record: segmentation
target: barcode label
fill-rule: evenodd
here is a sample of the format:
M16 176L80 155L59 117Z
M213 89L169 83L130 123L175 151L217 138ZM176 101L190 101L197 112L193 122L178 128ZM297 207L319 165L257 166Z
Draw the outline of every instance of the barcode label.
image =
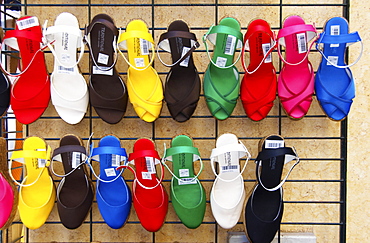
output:
M329 35L340 35L340 25L332 25L331 28L331 34Z
M150 179L152 179L151 174L152 173L147 172L143 172L141 173L142 175L142 179L152 180Z
M149 55L149 41L148 41L144 39L140 39L140 45L141 55Z
M73 152L72 155L72 167L73 169L78 167L80 165L81 159L81 153L75 152Z
M98 54L98 58L97 62L101 64L107 65L109 60L109 55L101 53Z
M113 69L107 70L108 71L100 70L98 67L94 66L93 67L93 74L97 74L104 75L112 76L113 74ZM102 68L104 68L103 66Z
M269 43L264 43L266 44L262 44L262 47L264 56L267 54L271 47L271 44ZM264 63L271 63L272 59L271 56L271 52L266 58L264 61Z
M146 165L148 173L155 174L156 172L153 158L151 157L145 157L146 163Z
M107 177L111 177L116 176L116 172L114 168L107 168L106 170L105 168L105 173Z
M71 68L64 67L62 66L58 66L57 69L57 73L60 74L70 74L74 73L74 69L73 67Z
M239 165L229 165L225 166L221 166L221 173L235 172L239 172Z
M228 35L226 43L225 50L224 54L229 55L233 55L235 50L236 37L231 35Z
M182 61L179 65L184 67L188 67L188 64L190 59L190 55ZM184 46L182 50L182 54L181 57L183 57L190 49L191 48L187 47Z
M307 51L306 34L304 33L299 33L298 35L297 33L298 49L299 54L307 52Z
M22 20L18 20L17 23L18 29L21 30L29 28L36 26L39 26L39 23L37 17L33 17L25 19Z
M340 26L338 25L332 25L330 28L330 33L331 31L330 35L340 35ZM339 47L339 44L330 44L330 47Z
M284 141L280 140L266 140L265 143L265 148L277 148L284 147Z
M216 64L216 66L220 67L224 67L226 66L227 58L219 57L217 57Z
M121 156L119 155L112 155L112 167L116 167L120 166L121 158Z
M180 169L179 172L179 176L182 177L189 177L189 169Z
M44 159L38 159L38 167L41 168L46 166L46 160Z
M197 184L197 179L193 178L183 178L180 180L178 180L178 184L181 185L196 184Z
M338 65L338 56L328 56L327 66L328 64L328 66L332 66L334 63L334 65Z
M135 63L135 66L138 67L145 67L144 58L136 58L134 59Z

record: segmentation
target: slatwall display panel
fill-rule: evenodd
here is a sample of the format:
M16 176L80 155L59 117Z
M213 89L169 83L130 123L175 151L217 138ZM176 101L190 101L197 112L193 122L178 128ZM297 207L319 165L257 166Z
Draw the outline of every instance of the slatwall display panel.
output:
M278 134L284 137L287 145L295 147L301 159L300 164L294 169L284 187L285 209L280 232L313 232L317 238L317 242L345 242L346 226L346 203L347 121L335 122L325 116L315 96L308 114L301 120L291 120L284 112L278 99L274 100L274 106L266 118L258 122L251 121L245 114L240 99L232 115L227 120L221 121L214 119L208 110L202 90L198 105L192 118L184 123L178 123L171 118L165 101L159 118L154 123L148 123L139 119L129 102L125 116L118 124L110 125L101 120L90 105L83 120L78 125L69 125L60 118L51 103L40 119L18 131L10 128L15 121L12 112L8 112L2 119L4 136L8 138L9 145L15 141L22 141L28 136L41 136L54 149L58 147L60 138L67 134L74 134L80 136L85 144L92 142L97 145L100 138L108 134L113 134L120 138L122 146L130 153L136 140L143 137L151 138L155 141L158 152L162 157L165 143L168 148L173 137L180 134L188 134L193 138L194 144L199 150L204 163L204 170L199 177L206 191L207 206L203 222L197 229L188 229L181 223L170 202L164 226L156 233L147 232L141 225L133 207L127 222L121 229L111 229L105 223L99 212L95 198L89 214L81 227L75 230L67 230L61 223L55 206L45 225L36 230L29 230L23 227L18 216L12 226L2 233L1 243L14 241L21 238L20 242L34 243L43 242L166 242L227 242L229 232L243 232L242 216L234 228L226 230L217 225L210 207L210 193L215 177L211 169L209 157L217 139L221 134L231 132L237 135L249 150L252 156L243 174L247 196L255 185L255 168L254 160L258 153L258 141L269 134ZM240 22L243 35L252 19L262 18L269 22L273 30L277 33L286 17L295 14L302 16L307 23L314 23L320 33L326 20L335 16L343 16L348 18L349 0L253 0L249 1L235 0L179 0L175 1L163 0L124 0L120 1L82 0L53 1L49 0L21 0L22 15L36 15L42 23L48 19L48 26L52 26L56 16L62 12L69 12L77 16L82 30L96 14L105 13L113 18L117 27L123 32L131 19L142 19L147 23L156 43L172 21L182 18L196 35L201 45L193 54L194 61L202 79L209 62L202 38L212 24L218 24L219 20L227 16L236 18ZM88 83L90 73L90 56L87 47L79 67ZM116 67L125 83L127 81L127 72L128 66L119 55ZM154 65L163 83L169 71L156 57ZM321 59L320 54L313 50L308 56L316 72ZM46 50L45 54L48 71L52 73L54 60L50 51ZM282 64L275 50L272 55L274 65L279 75ZM134 177L128 170L123 174L131 189ZM169 193L171 174L166 172L163 184ZM170 54L160 51L159 53L165 62L171 63ZM236 64L241 78L244 73L240 61ZM21 138L13 138L10 134L22 133ZM94 170L99 171L99 163L93 162ZM57 186L60 179L54 176L55 182ZM195 170L199 171L199 164L195 164ZM91 175L95 186L97 180ZM5 30L13 28L8 25ZM283 176L288 172L285 168Z

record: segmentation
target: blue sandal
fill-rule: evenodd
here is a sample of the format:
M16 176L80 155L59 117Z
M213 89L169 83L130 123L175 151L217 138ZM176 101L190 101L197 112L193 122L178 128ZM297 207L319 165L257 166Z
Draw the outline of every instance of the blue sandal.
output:
M334 120L340 121L347 117L352 103L352 100L355 96L355 88L354 79L350 67L359 61L362 53L362 48L360 54L356 61L349 65L345 65L345 54L348 45L358 42L362 42L358 32L355 32L348 34L348 24L347 20L341 17L334 17L327 21L325 25L324 30L317 42L316 47L323 57L315 77L315 89L318 101L328 117Z
M126 222L130 212L132 201L131 196L131 192L125 181L121 175L124 170L117 171L117 167L121 166L121 161L127 161L127 155L125 149L121 147L120 140L116 137L112 135L109 135L102 138L99 143L99 147L90 150L91 158L92 159L100 162L100 174L98 177L92 168L91 164L89 164L93 172L97 179L96 190L96 198L99 210L107 225L114 229L120 229Z

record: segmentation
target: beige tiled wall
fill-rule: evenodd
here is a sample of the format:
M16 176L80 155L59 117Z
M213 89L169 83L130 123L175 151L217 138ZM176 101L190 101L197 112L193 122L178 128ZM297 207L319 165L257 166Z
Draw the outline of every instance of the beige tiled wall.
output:
M258 156L257 145L260 138L272 133L279 133L279 127L282 135L291 138L287 140L287 146L294 146L303 160L291 175L291 180L331 180L335 182L289 182L284 186L285 192L284 197L285 201L306 201L307 203L286 203L283 222L299 222L330 223L326 225L306 224L302 225L286 224L282 225L282 231L294 232L303 231L314 232L317 237L317 242L324 243L339 242L339 226L329 224L339 222L340 204L322 204L308 203L314 201L340 201L340 182L340 162L335 158L340 158L340 123L325 119L316 99L312 105L308 115L316 115L296 121L285 117L283 112L279 111L279 102L275 101L274 107L270 113L271 117L259 122L253 122L245 117L233 117L223 121L217 121L211 117L202 96L195 113L198 117L181 124L172 120L164 104L161 117L153 125L136 118L125 118L117 125L108 125L96 117L91 121L87 118L77 125L69 125L57 118L54 108L50 105L43 117L55 115L55 119L40 119L28 127L28 135L37 135L47 139L59 138L68 133L72 133L87 138L93 130L95 140L111 132L122 139L122 145L131 153L134 141L130 138L155 137L159 153L163 154L163 142L169 144L171 137L185 132L195 138L195 144L199 149L203 158L208 158L211 150L215 145L215 138L224 132L232 132L239 136L254 157ZM244 227L240 223L231 230L225 230L216 226L208 203L203 225L192 231L181 224L166 223L159 232L153 234L148 232L140 225L133 209L128 222L122 229L113 230L103 223L96 204L93 205L91 218L94 224L87 223L75 230L68 230L58 223L47 224L38 229L25 234L30 242L87 242L91 241L110 242L152 242L153 238L158 242L217 242L226 242L227 231L242 231ZM356 77L357 96L349 118L348 151L348 215L347 242L366 242L367 224L370 212L367 208L370 198L367 194L370 168L367 164L367 144L369 121L365 118L369 111L369 96L365 94L369 88L367 82L369 57L365 54L360 63L352 69ZM175 1L162 0L154 2L164 4L154 8L154 22L156 27L165 28L175 19L184 19L189 25L206 29L217 19L227 16L238 18L244 30L253 18L264 18L275 28L280 27L280 19L292 14L299 14L309 23L315 22L317 27L321 27L328 18L342 15L342 8L333 6L310 7L304 6L285 6L280 17L279 0L254 0L247 3L263 4L272 6L254 6L240 7L227 5L247 2L240 0L219 0L220 6L216 17L215 6L203 6L181 7L164 5ZM152 25L152 9L150 0L135 1L146 6L105 7L95 6L91 7L91 17L98 13L103 12L113 16L118 27L125 27L131 19L140 18ZM48 7L28 6L26 14L38 16L41 23L48 18L50 26L59 12L68 11L78 16L81 28L88 23L89 15L87 7ZM350 30L359 30L365 41L365 53L368 34L369 7L365 0L351 0ZM255 165L250 161L244 174L246 191L253 189L255 175ZM343 0L282 0L284 4L302 4L315 2L319 4L340 4ZM205 52L195 52L194 58L199 71L204 72L208 63ZM35 0L26 3L78 3L87 4L86 0L53 1ZM170 204L166 222L180 222ZM206 167L200 179L210 179L214 177L206 160ZM214 1L179 0L174 3L213 4ZM89 73L88 55L84 55L81 65L82 72ZM310 59L316 69L320 61L319 53L311 53ZM239 100L233 116L246 116ZM59 222L57 212L55 207L47 222ZM117 67L119 71L125 72L128 66L120 58ZM167 72L168 68L164 67L156 60L155 66L159 72ZM355 47L349 52L351 61L358 54L359 48ZM212 182L204 181L208 201ZM54 60L49 52L46 57L50 71ZM96 3L113 4L119 1L109 1L91 0L92 4ZM126 115L132 117L135 113L130 103ZM196 36L200 39L206 30L195 30ZM19 235L14 225L9 235L15 237ZM155 41L164 30L154 30ZM55 149L59 143L54 140L47 141ZM132 174L125 172L125 179L132 179ZM278 68L278 57L274 54L275 63ZM165 181L165 186L169 190L169 183ZM133 3L126 0L118 3ZM319 159L332 158L332 160L314 160ZM165 179L171 179L168 172ZM163 81L166 75L160 75ZM242 70L239 62L238 69ZM330 137L333 139L319 139ZM283 115L280 121L279 114Z

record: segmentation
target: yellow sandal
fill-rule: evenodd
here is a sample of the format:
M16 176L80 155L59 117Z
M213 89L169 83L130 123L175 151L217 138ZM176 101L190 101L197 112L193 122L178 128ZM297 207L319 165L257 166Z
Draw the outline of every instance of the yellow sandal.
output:
M27 174L21 183L15 180L11 173L10 174L15 183L20 186L19 193L19 198L18 209L22 223L29 229L36 229L42 226L47 219L55 203L56 194L53 181L49 174L47 167L50 162L51 147L47 146L44 140L38 137L28 137L23 144L23 150L19 151L14 151L12 154L9 165L9 170L11 170L13 160L24 164L26 169Z
M127 25L126 32L120 34L118 42L119 47L128 50L128 61L121 51L119 51L129 66L127 77L127 84L129 99L132 104L138 116L143 120L147 122L154 122L159 116L162 108L163 92L163 85L156 71L152 66L155 54L154 47L154 41L152 36L149 32L148 28L144 21L138 19L132 21ZM150 52L151 48L151 56L149 59Z

